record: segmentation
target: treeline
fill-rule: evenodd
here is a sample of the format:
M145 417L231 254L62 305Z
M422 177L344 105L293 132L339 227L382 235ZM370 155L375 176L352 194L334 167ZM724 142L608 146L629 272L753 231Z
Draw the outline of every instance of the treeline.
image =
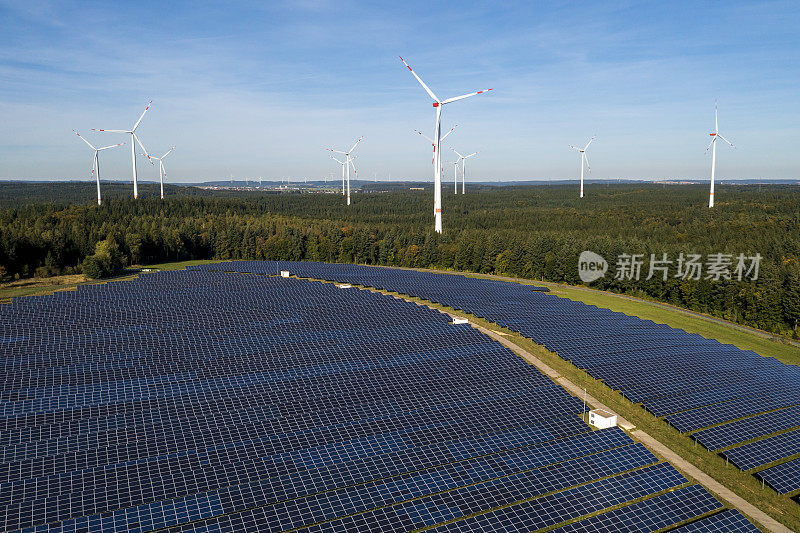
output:
M111 275L125 265L194 259L259 259L306 260L462 270L578 284L578 256L586 249L605 257L612 269L592 287L642 295L782 334L794 332L800 316L800 188L787 186L720 187L716 209L705 208L705 188L686 186L619 185L589 187L587 198L580 202L571 186L489 187L463 195L444 195L445 233L439 236L432 231L431 193L397 190L356 195L349 209L336 194L266 194L246 192L224 196L181 195L178 187L166 202L150 197L135 202L123 197L107 199L102 206L61 204L56 201L0 210L0 273L5 279L86 271L93 276ZM674 264L665 282L659 274L647 279L650 254L675 260L682 254L701 254L704 261L717 252L735 257L761 255L758 279L727 280L677 278ZM641 279L614 279L616 257L626 254L642 254Z

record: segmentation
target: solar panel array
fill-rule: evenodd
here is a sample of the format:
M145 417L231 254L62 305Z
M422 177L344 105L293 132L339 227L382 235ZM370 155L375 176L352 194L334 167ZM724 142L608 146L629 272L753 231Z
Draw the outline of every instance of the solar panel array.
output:
M721 454L727 459L742 470L747 470L766 465L780 459L794 455L800 454L800 430L794 430L726 450Z
M350 283L392 291L428 300L470 313L515 331L539 343L660 417L682 432L695 432L698 442L714 451L800 425L796 415L800 406L800 367L783 364L777 360L678 329L547 294L547 289L524 284L447 274L355 265L305 262L233 261L192 267L197 270L249 272L274 275L283 269L300 277ZM791 459L800 449L788 447L774 460Z
M4 378L0 387L0 530L54 531L277 531L296 528L323 531L415 529L454 520L468 528L471 515L522 513L534 522L551 525L683 485L687 480L617 428L591 432L579 417L584 405L505 347L468 326L453 326L442 313L386 296L316 282L206 271L145 273L136 280L78 287L78 291L18 299L0 307L0 362Z

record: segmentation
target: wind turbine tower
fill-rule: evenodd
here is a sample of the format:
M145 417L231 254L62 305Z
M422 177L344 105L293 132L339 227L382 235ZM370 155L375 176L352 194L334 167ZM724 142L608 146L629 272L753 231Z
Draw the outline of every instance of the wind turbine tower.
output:
M131 130L118 130L92 129L96 131L118 133L126 133L131 135L131 153L132 167L133 185L134 189L133 193L134 199L138 199L138 186L136 160L135 145L138 143L145 155L149 158L147 151L137 136L135 132L152 103L152 99L147 105L145 109Z
M465 156L462 155L453 148L451 149L459 156L459 160L462 164L462 194L465 194L465 165L466 159L477 155L479 152L475 152Z
M584 198L584 162L587 168L590 172L590 165L589 167L588 157L586 152L589 146L597 136L593 136L583 149L570 145L570 147L576 150L580 153L581 161L580 188L580 198Z
M716 163L716 143L717 139L721 139L733 148L735 148L732 143L719 134L718 129L718 116L717 105L715 101L715 132L708 134L711 136L711 140L706 150L706 154L710 148L712 151L712 158L711 177L709 201L709 208L714 208L715 167Z
M351 203L350 186L350 166L352 165L355 173L355 167L352 161L353 157L351 155L358 145L363 139L363 136L356 141L349 151L346 152L332 149L329 149L329 151L345 155L345 163L339 162L343 165L346 170L346 191L347 203L348 207Z
M98 205L101 205L100 175L99 168L99 159L98 155L99 151L117 147L126 143L124 143L98 148L95 147L84 138L76 131L73 128L73 132L79 137L94 151L92 172L96 175L97 196Z
M442 233L442 197L441 193L442 171L440 147L441 135L441 119L443 106L450 103L492 90L492 89L482 90L443 100L437 97L405 61L401 56L401 60L420 84L423 88L434 101L433 106L436 110L436 118L433 142L434 146L434 207L435 229L436 233Z
M157 160L159 163L160 187L160 196L162 200L165 198L164 193L164 182L166 178L166 173L165 168L163 163L163 159L165 158L174 150L175 146L172 146L167 152L160 157L156 157L152 156L149 158L152 160Z

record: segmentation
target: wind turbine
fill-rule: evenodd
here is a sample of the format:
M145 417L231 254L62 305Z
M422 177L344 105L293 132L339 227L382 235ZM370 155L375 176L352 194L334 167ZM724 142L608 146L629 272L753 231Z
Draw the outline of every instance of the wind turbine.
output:
M420 84L423 88L434 101L433 106L436 110L436 118L434 136L433 142L434 146L434 205L435 231L442 234L442 205L441 188L442 172L440 148L441 134L441 118L443 105L450 103L492 90L492 89L482 90L443 100L439 99L405 61L401 56L401 60Z
M174 150L175 146L172 146L165 154L160 157L151 156L150 159L153 160L157 160L159 163L160 185L160 191L161 199L164 200L164 182L166 175L165 168L163 164L163 159L166 157Z
M587 168L590 172L590 168L586 151L590 145L597 136L593 136L583 149L581 149L572 145L568 145L572 148L578 151L581 155L581 165L580 188L580 198L584 198L584 161Z
M424 138L430 142L433 148L433 153L432 164L435 164L436 149L436 145L433 139L429 138L420 131L415 129L414 131ZM455 124L454 127L441 137L440 141L442 141L454 131L458 126L458 124Z
M84 138L76 131L73 129L72 131L79 137L94 151L93 162L93 172L96 176L97 192L97 197L98 205L101 205L100 176L99 169L99 163L98 152L104 150L112 148L122 145L126 143L121 143L104 147L98 148L95 147Z
M342 154L346 156L346 163L341 163L346 169L346 187L347 205L351 205L350 188L350 166L352 165L355 172L355 167L352 161L351 155L363 138L363 136L356 141L349 151L345 152L337 150L329 149L329 151Z
M135 132L152 103L152 99L147 105L145 109L131 130L117 130L93 129L93 131L120 133L127 133L131 135L131 149L132 169L134 192L134 199L138 199L138 186L136 162L135 144L138 143L145 155L149 158L147 151L135 133Z
M451 148L459 157L462 164L462 194L465 194L465 163L467 159L476 155L480 152L476 152L465 156L462 155L453 148Z
M459 160L458 160L451 162L454 166L454 193L456 194L458 193L457 182L457 173Z
M706 154L708 152L709 148L712 149L712 159L711 178L709 202L709 208L714 207L714 195L715 175L716 153L716 142L719 137L733 148L735 148L733 144L718 133L718 116L717 105L715 101L715 131L709 134L712 138L706 150Z

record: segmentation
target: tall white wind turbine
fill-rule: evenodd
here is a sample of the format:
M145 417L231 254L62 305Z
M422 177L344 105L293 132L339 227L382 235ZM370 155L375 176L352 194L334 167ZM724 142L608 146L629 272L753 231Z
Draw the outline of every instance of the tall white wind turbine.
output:
M712 151L712 157L711 180L710 187L709 208L714 208L715 167L716 161L716 142L718 138L729 144L733 148L735 148L732 143L719 134L718 129L718 116L717 105L715 101L715 132L708 134L711 136L711 140L706 150L706 154L710 148Z
M138 143L145 155L149 158L147 151L137 136L135 132L152 103L152 99L147 105L145 109L131 130L117 130L97 129L93 129L93 131L120 133L127 133L131 135L131 148L132 170L134 193L134 199L138 199L138 186L136 162L135 144Z
M97 197L98 205L101 205L100 175L99 166L99 159L98 155L99 151L117 147L125 144L126 143L121 143L114 145L107 146L99 148L95 147L84 138L75 130L71 130L79 137L94 151L93 160L93 168L92 170L96 177Z
M167 152L160 157L150 156L150 160L155 160L159 162L160 188L160 196L163 201L164 198L164 182L166 178L166 173L165 168L163 163L163 159L165 158L174 150L175 146L172 146ZM141 155L146 155L145 153Z
M587 153L586 152L590 144L595 140L596 136L593 136L583 149L570 145L570 147L576 150L580 153L581 163L580 186L580 198L584 198L584 163L589 171L591 170L589 165Z
M351 205L350 186L350 166L352 165L355 172L355 167L352 161L351 155L356 148L359 143L363 140L363 136L356 141L349 151L346 152L337 150L329 149L329 151L345 155L346 160L346 164L340 162L346 170L346 189L347 205Z
M420 84L423 88L434 101L433 106L436 110L436 118L433 142L434 146L434 205L435 231L442 234L442 197L441 193L442 171L440 147L441 135L441 123L442 107L446 104L450 103L492 90L492 89L482 90L443 100L439 99L405 61L401 56L401 60Z
M451 148L459 158L459 160L462 164L462 194L465 194L465 165L466 159L477 155L479 152L475 152L465 156L456 151L454 148Z

